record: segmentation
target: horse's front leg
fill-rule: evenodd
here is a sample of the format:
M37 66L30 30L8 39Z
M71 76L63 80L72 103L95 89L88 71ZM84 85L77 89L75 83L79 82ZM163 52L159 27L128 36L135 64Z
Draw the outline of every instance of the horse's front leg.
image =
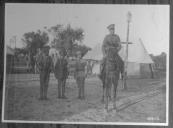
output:
M108 107L109 97L110 93L109 95L110 91L109 90L110 85L110 81L106 78L105 85L105 91L106 99L105 108L107 111L108 113Z
M116 111L117 108L116 107L116 94L118 83L118 79L114 79L113 82L113 107Z
M105 95L106 91L105 93L106 90L105 87L105 83L106 82L102 81L103 86L102 84L103 87L101 88L103 89L102 98L101 102L104 103Z

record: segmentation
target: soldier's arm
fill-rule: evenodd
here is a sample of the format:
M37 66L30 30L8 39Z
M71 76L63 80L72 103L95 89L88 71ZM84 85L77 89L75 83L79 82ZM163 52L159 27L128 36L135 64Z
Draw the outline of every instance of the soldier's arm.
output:
M52 56L49 56L50 66L50 72L54 70L54 66L53 61L51 57Z
M107 36L106 36L103 41L102 48L102 52L104 57L105 56L107 47L106 43L107 45Z
M87 73L87 65L88 67L87 62L88 61L84 60L84 71L86 78L88 74Z
M118 42L117 41L118 44L117 51L120 51L121 47L121 42L120 44L121 41L119 36L117 34L117 38Z

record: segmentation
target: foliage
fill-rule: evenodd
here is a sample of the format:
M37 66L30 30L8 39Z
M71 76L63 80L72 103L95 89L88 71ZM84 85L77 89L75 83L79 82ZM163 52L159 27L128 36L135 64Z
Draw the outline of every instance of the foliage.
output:
M51 42L51 46L55 47L57 49L65 49L69 57L70 56L75 56L76 51L81 51L83 56L91 49L85 45L82 44L82 42L84 38L84 30L81 28L73 28L69 25L65 26L59 24L46 29L48 28L46 27L43 28L48 30L46 31L48 32L38 30L37 32L29 32L24 34L22 39L25 45L25 47L24 48L19 50L19 52L24 53L30 53L32 57L33 56L35 55L38 48L42 48L44 45L48 43L48 41ZM52 35L52 40L51 38L49 35Z
M46 32L42 32L39 30L36 32L30 32L26 33L23 35L23 39L22 39L25 44L25 50L30 53L30 54L35 55L38 48L42 48L47 42L48 44L49 39L47 34Z
M61 49L62 48L66 49L67 52L69 56L71 56L73 51L74 51L75 47L79 44L77 43L81 43L84 38L84 34L83 34L84 32L82 28L77 28L75 29L73 28L69 25L68 25L65 27L64 27L61 25L57 25L52 27L49 29L49 32L52 32L55 38L52 42L52 43L57 49Z
M72 52L72 56L76 56L76 52L79 51L81 51L82 55L82 58L90 49L91 51L91 48L85 45L79 45L75 44L73 49Z

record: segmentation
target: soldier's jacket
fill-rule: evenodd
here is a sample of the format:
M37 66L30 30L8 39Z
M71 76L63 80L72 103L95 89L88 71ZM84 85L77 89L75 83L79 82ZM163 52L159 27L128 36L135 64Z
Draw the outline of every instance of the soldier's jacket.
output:
M54 70L54 74L57 79L67 79L68 75L68 71L67 64L68 64L66 59L64 58L58 58L58 59L55 65Z
M111 48L116 48L114 49L118 52L119 51L121 47L120 40L119 36L115 34L114 35L108 34L110 35L107 35L104 39L102 47L102 51L104 55L106 54L110 47Z
M41 53L36 57L37 63L37 65L40 72L44 71L45 72L51 72L52 68L52 60L50 56L43 54L45 53Z
M75 77L85 77L86 75L86 61L82 59L78 60L77 59L75 66Z

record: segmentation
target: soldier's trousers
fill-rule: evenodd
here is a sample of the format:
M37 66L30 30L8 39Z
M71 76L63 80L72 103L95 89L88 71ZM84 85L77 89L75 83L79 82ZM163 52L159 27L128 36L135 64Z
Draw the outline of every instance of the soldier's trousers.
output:
M50 72L40 71L40 98L43 99L47 98L47 94L48 86L49 82Z
M59 79L58 82L58 98L61 98L65 97L65 89L66 79L62 80L63 79Z
M85 77L77 77L76 80L78 87L79 90L78 95L79 98L84 98L85 96L84 86L85 84Z

